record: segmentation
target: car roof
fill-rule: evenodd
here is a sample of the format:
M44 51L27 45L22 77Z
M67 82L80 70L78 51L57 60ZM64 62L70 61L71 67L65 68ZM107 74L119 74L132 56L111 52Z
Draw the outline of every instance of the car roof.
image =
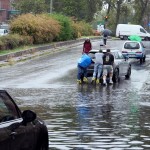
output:
M116 48L109 48L110 49L110 52L118 52L119 51L120 53L120 50ZM91 49L89 53L95 53L99 52L99 49L92 49L92 51ZM106 52L106 51L108 48L106 49L107 48L103 49L102 48L102 52Z
M124 44L127 43L142 43L138 41L132 41L128 40L124 42Z

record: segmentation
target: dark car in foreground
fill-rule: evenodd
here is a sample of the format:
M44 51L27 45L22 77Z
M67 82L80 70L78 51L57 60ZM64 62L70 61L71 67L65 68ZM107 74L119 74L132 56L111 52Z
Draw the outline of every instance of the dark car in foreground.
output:
M120 51L121 50L118 50L114 48L112 48L111 50L110 48L112 55L113 53L114 58L113 73L113 77L112 79L114 83L118 82L120 77L122 76L126 78L127 79L129 79L131 74L131 65L129 61L128 62L128 58L125 58ZM92 77L93 76L94 66L95 53L99 52L99 50L94 49L90 51L88 55L92 58L93 62L92 63L88 68L87 70L88 76L88 77ZM106 51L106 49L103 49L104 54Z
M0 150L48 150L48 131L46 126L43 121L38 118L37 119L36 113L30 110L26 110L22 112L21 111L16 104L12 98L8 93L6 90L0 90Z

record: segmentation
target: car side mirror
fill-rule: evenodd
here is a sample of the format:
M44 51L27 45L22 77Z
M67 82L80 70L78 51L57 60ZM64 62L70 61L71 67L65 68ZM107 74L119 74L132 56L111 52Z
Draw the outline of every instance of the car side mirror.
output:
M22 123L22 124L26 126L26 124L35 120L36 118L36 113L32 112L34 111L28 110L24 110L26 111L23 111L22 115L21 115L23 120Z

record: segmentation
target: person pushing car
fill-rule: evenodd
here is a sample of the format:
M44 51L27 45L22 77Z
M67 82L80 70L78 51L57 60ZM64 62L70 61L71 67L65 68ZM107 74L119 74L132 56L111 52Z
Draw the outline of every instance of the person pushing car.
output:
M107 84L106 80L107 76L108 73L109 75L109 83L112 84L113 84L112 78L113 76L113 71L114 57L110 52L110 49L107 49L105 54L104 52L103 59L103 85L106 85Z

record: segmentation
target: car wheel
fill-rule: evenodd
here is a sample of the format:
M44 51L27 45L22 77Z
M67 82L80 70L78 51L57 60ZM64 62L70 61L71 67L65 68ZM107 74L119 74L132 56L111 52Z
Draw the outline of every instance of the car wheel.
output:
M144 61L145 63L146 55L144 55L143 59L143 63Z
M126 75L125 76L126 79L129 79L131 75L131 65L128 69L128 71Z
M120 82L119 81L119 70L117 69L116 68L113 74L113 78L112 79L114 83Z
M145 37L144 41L145 39L145 41L149 41L149 37Z
M123 37L124 40L128 40L128 37L126 36Z
M143 58L140 58L140 64L144 63L143 62Z

